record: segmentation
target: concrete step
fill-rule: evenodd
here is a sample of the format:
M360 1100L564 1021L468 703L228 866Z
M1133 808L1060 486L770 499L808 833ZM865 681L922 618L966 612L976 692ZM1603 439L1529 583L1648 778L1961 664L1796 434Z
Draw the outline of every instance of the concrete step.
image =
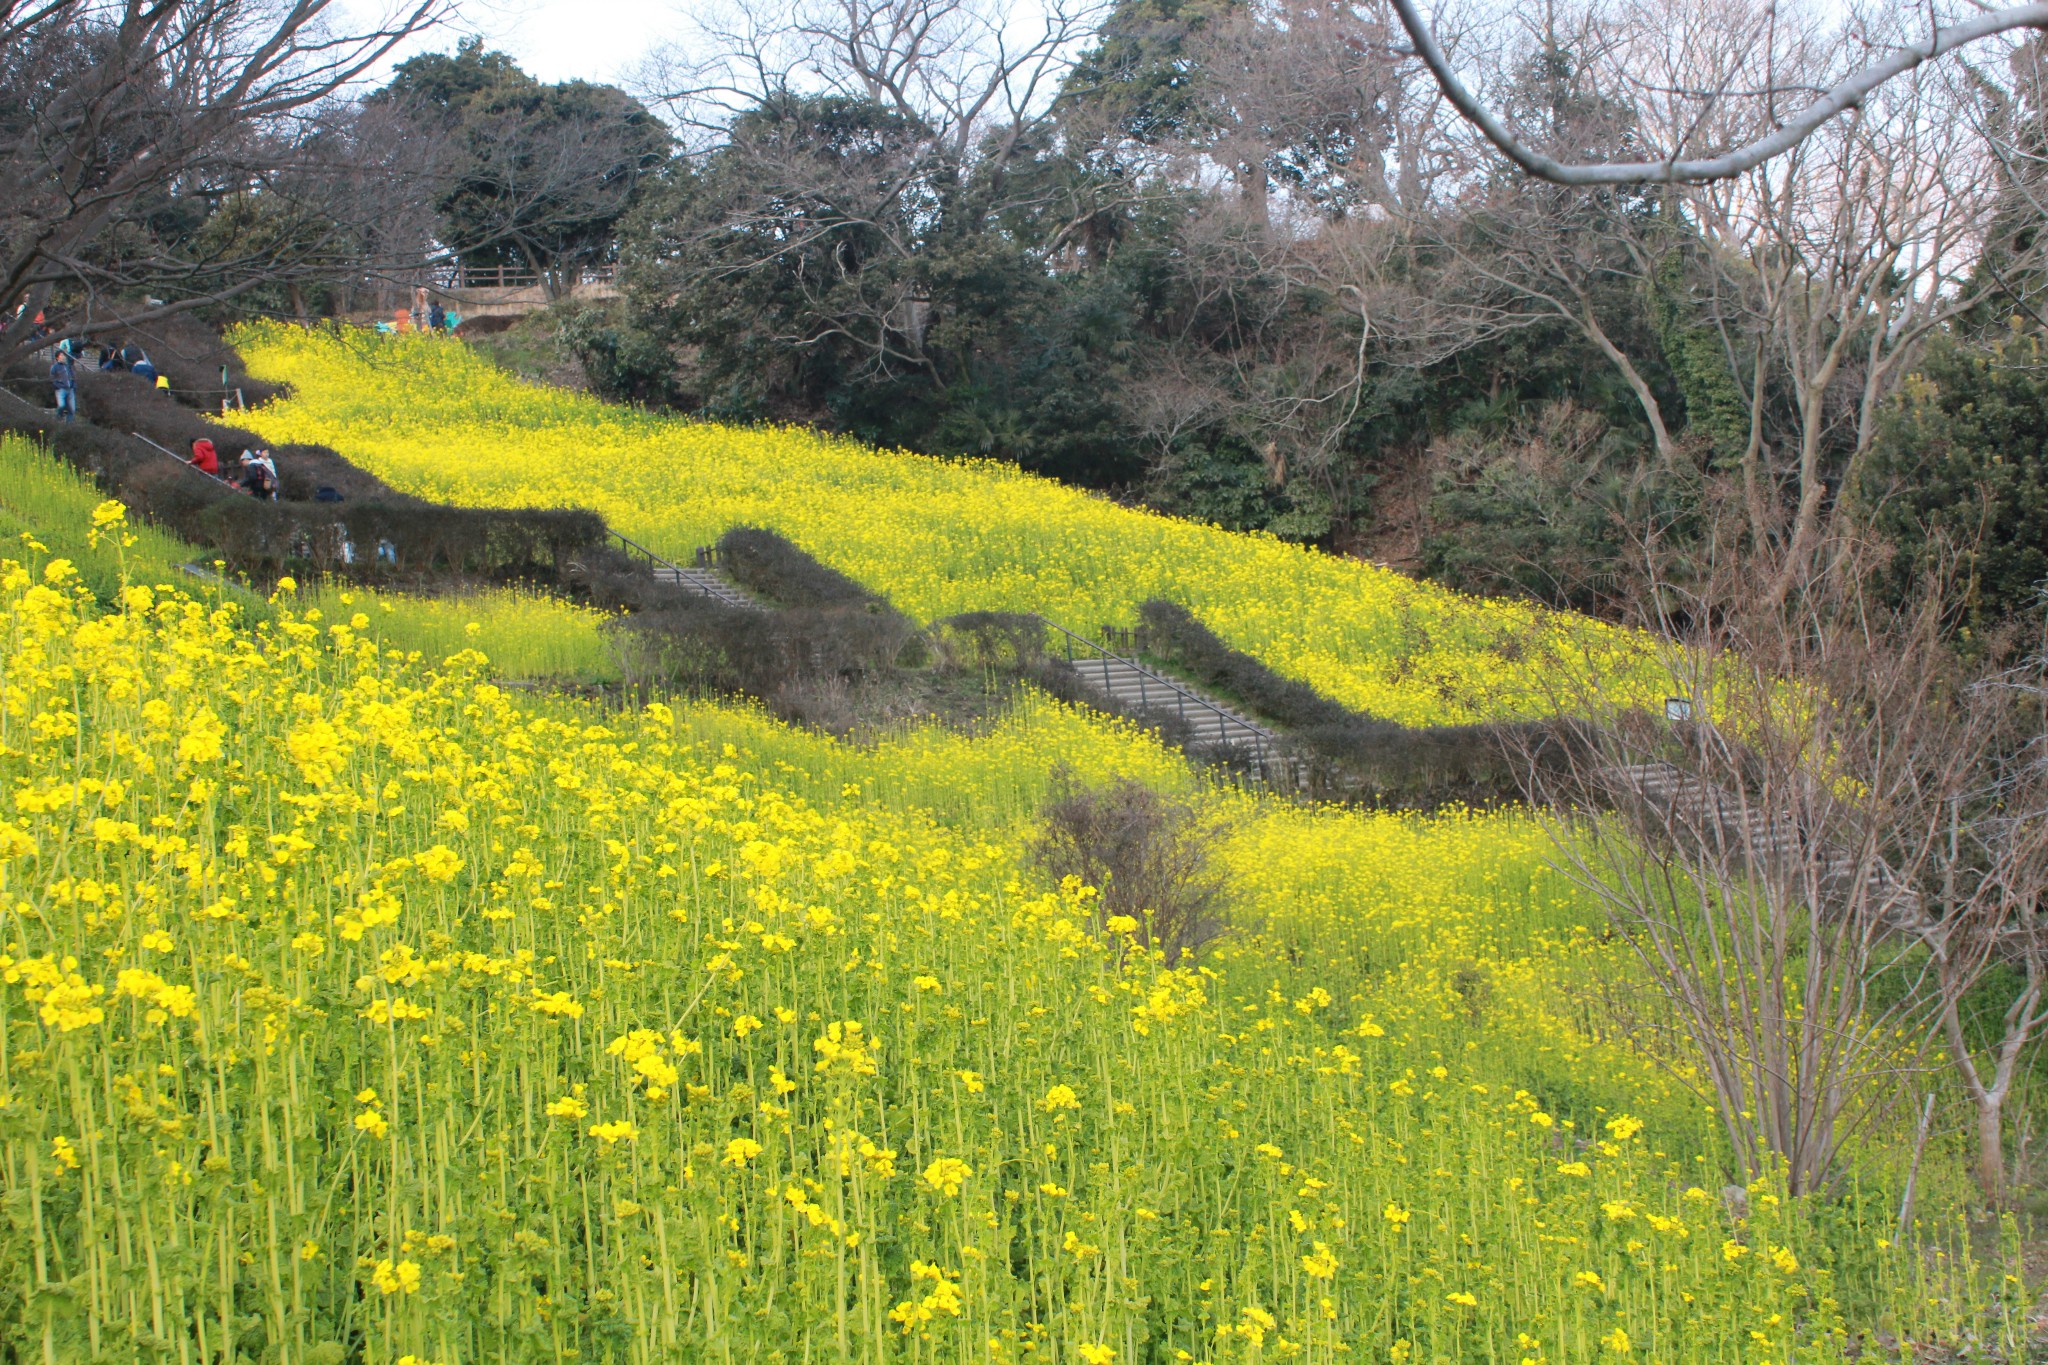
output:
M1757 808L1702 779L1665 764L1652 763L1612 769L1604 775L1611 788L1640 800L1694 838L1709 838L1753 864L1813 877L1825 897L1837 901L1859 895L1886 902L1884 914L1904 926L1918 921L1921 897L1881 863L1867 864L1847 850L1820 839L1794 819Z
M713 572L704 569L657 565L652 570L655 581L683 588L703 596L737 607L750 610L765 610L760 602Z
M1185 727L1181 747L1196 756L1225 756L1253 764L1271 785L1305 787L1309 766L1299 759L1283 758L1277 734L1188 684L1154 672L1127 659L1098 656L1070 661L1083 687L1116 708L1158 720L1176 721Z

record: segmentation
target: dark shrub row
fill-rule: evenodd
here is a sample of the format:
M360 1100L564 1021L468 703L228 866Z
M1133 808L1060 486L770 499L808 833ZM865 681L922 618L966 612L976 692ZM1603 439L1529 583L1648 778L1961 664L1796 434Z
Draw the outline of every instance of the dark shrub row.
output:
M1140 607L1141 634L1148 651L1170 660L1203 684L1242 701L1264 718L1292 730L1339 726L1365 718L1319 693L1306 684L1281 675L1256 658L1226 644L1182 606L1162 599L1151 599Z
M55 424L11 395L0 397L0 429L33 435L146 518L212 551L238 571L263 582L292 569L369 581L455 579L488 581L529 580L565 586L579 573L602 568L610 557L604 521L593 512L552 509L478 509L445 507L396 492L323 446L275 446L283 497L276 502L256 500L164 453L187 453L196 438L214 442L225 472L232 472L242 452L263 445L255 434L220 423L176 403L128 373L82 374L80 402L92 424ZM323 488L339 500L315 500Z
M239 354L228 346L214 327L189 312L130 326L127 330L102 338L116 346L130 341L142 347L159 373L167 379L179 404L215 412L239 399L252 407L281 393L285 387L250 377ZM29 358L15 362L6 375L8 386L46 407L54 405L48 391L48 362ZM83 377L97 377L97 341L86 344L79 368Z
M1416 728L1353 711L1225 643L1182 606L1155 598L1140 607L1145 648L1287 731L1286 737L1310 764L1311 784L1318 794L1395 808L1433 808L1451 804L1490 805L1522 800L1531 770L1565 763L1574 744L1569 728L1551 723L1512 723Z
M993 611L974 611L935 621L930 631L949 663L966 668L1028 672L1042 668L1048 663L1044 623L1036 614Z
M879 611L889 609L884 599L847 576L815 559L779 533L757 527L740 526L728 530L715 545L719 564L734 581L758 595L785 606L810 608L863 607Z
M626 624L641 637L641 668L695 690L716 693L739 693L771 700L792 682L824 678L857 681L898 667L912 635L897 616L800 608L752 611L688 593L661 606L635 612Z
M795 684L824 678L852 682L901 668L922 666L929 655L922 632L883 599L826 566L774 532L744 527L728 532L716 545L720 565L731 579L771 604L771 611L751 611L687 593L665 603L643 605L631 625L648 637L647 647L663 653L650 666L699 689L742 693L771 700Z

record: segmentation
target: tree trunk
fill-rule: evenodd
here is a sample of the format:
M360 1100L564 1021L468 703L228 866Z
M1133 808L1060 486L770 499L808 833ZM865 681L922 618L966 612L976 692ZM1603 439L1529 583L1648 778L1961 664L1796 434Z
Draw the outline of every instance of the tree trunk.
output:
M1247 162L1240 165L1240 184L1243 197L1250 206L1256 222L1263 228L1270 224L1270 186L1268 172L1262 163Z
M1977 1179L1987 1204L1994 1208L2004 1208L2006 1166L2003 1154L2002 1117L2004 1097L2003 1093L1987 1093L1975 1100L1978 1136Z
M1626 355L1609 337L1597 321L1589 306L1583 306L1577 320L1583 331L1617 368L1637 400L1651 429L1654 444L1659 460L1668 467L1676 458L1677 448L1664 420L1660 405L1648 383Z
M1821 526L1825 483L1820 474L1820 459L1824 433L1824 404L1827 388L1832 381L1838 358L1838 348L1833 348L1802 396L1800 455L1798 474L1799 497L1783 560L1770 590L1769 600L1774 606L1785 602L1805 571Z
M1977 1129L1976 1175L1982 1196L1990 1207L2003 1207L2006 1179L2002 1130L2004 1102L2009 1094L2013 1073L2036 1024L2031 1009L2040 992L2038 967L2029 974L2035 976L2007 1016L2005 1034L1996 1055L1996 1062L1989 1085L1970 1051L1961 1019L1957 991L1949 991L1940 1020L1964 1091L1975 1110Z

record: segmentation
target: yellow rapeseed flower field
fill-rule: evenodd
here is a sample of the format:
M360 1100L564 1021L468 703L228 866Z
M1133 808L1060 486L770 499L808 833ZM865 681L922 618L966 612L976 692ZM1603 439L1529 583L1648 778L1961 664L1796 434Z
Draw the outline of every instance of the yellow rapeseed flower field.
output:
M358 586L329 585L314 588L301 604L341 623L364 617L355 627L387 646L437 660L471 645L488 651L501 678L602 682L616 679L619 671L603 613L523 588L492 588L445 599L376 591ZM124 547L92 535L92 513L102 498L90 482L26 438L0 435L0 538L13 547L25 535L41 552L68 559L99 598L110 599L118 593L124 570L152 582L176 578L195 588L202 584L235 600L254 618L268 613L262 599L226 577L227 566L204 551L150 525L127 527Z
M1282 542L1139 512L992 461L934 459L869 448L795 428L735 428L634 411L565 391L522 384L452 340L255 325L233 336L255 375L291 384L291 396L247 415L245 423L273 441L324 442L407 492L464 505L591 507L629 535L680 561L736 524L770 527L925 621L973 609L1037 611L1083 632L1134 621L1138 604L1156 595L1184 604L1231 643L1344 703L1405 724L1436 724L1553 709L1557 660L1655 695L1654 671L1628 635L1592 622L1468 598L1371 566Z
M1943 1171L1927 1171L1930 1226L1911 1252L1889 1246L1896 1191L1874 1173L1830 1200L1793 1200L1761 1181L1741 1214L1721 1194L1712 1124L1692 1097L1558 987L1602 951L1582 905L1543 873L1540 833L1513 813L1417 818L1297 809L1199 787L1183 763L1141 735L1038 700L980 739L917 730L870 749L786 730L743 708L647 706L626 711L506 693L478 651L419 660L281 592L264 618L142 578L98 601L68 561L25 548L0 569L0 1347L10 1359L421 1365L512 1362L1792 1361L1842 1356L1873 1332L1932 1342L1983 1331L2000 1293L1938 1216ZM1200 961L1170 966L1096 911L1088 887L1046 884L1019 844L1053 737L1090 771L1138 771L1197 795L1223 824L1238 930ZM109 503L93 533L119 548L123 518Z
M517 588L491 588L446 598L379 592L358 586L324 585L308 594L305 606L334 622L346 623L383 645L438 659L474 646L488 652L498 678L509 680L547 679L588 683L615 681L619 675L618 659L605 633L607 614L539 592Z

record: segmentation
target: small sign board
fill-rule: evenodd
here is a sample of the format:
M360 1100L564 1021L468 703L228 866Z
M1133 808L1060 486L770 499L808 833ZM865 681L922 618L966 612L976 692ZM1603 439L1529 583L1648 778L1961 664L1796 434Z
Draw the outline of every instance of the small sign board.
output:
M1690 721L1694 718L1694 704L1692 699L1683 697L1667 697L1664 702L1664 713L1668 722L1675 723Z

